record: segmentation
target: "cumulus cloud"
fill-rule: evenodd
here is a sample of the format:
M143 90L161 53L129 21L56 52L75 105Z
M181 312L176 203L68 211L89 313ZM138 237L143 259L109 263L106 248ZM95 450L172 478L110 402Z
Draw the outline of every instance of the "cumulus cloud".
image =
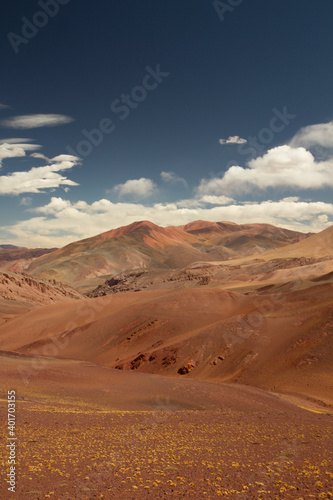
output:
M149 206L139 203L114 203L103 198L89 205L86 201L73 202L54 196L47 205L33 209L37 216L18 222L14 225L0 228L9 235L8 240L23 246L61 246L82 238L90 237L108 230L140 220L150 220L159 225L182 225L197 219L215 221L227 220L239 223L267 223L300 231L320 231L332 224L333 216L333 204L321 202L303 202L288 200L241 203L225 206L197 206L179 207L177 203L159 203Z
M2 161L7 158L12 158L25 157L27 151L30 151L38 149L41 147L40 145L24 143L13 143L7 142L9 143L3 142L5 143L0 143L0 166L1 168Z
M77 183L58 173L72 168L80 162L79 158L71 155L60 155L50 160L50 164L40 167L34 167L27 171L22 171L14 172L4 176L0 176L0 195L18 195L24 193L42 193L46 192L45 190L57 188L61 186L77 186Z
M73 118L65 115L55 114L34 114L30 115L15 116L0 121L0 126L7 128L18 129L29 129L43 127L51 127L70 123L75 120Z
M51 215L63 214L64 210L68 209L68 208L72 207L76 208L77 206L76 204L72 204L69 200L65 200L60 197L52 197L50 202L46 205L42 207L38 207L32 211L39 213L42 213L48 215L53 214ZM82 205L81 208L86 208L86 207Z
M324 148L333 148L333 121L329 122L307 126L301 129L293 138L290 143L291 146L294 147L302 146L306 148L310 148L314 146L320 146Z
M184 178L180 177L175 173L172 171L167 171L169 172L163 171L162 171L160 175L162 179L163 182L167 183L172 185L173 184L179 183L184 185L184 187L188 187L188 183L187 182Z
M317 162L311 152L302 147L294 148L288 145L284 145L269 150L266 154L261 157L255 158L248 163L249 168L245 168L238 166L233 166L228 169L222 178L202 179L198 188L198 192L203 195L205 194L220 195L227 193L241 193L248 192L256 188L261 190L277 187L299 189L319 189L333 186L333 177L332 173L333 163L333 159L326 161Z
M238 136L231 136L227 139L219 139L219 143L222 145L229 144L242 144L247 143L247 140L242 138Z
M155 193L157 188L153 181L151 179L143 178L138 179L134 179L128 180L123 184L119 184L114 187L113 190L116 193L121 197L124 196L133 196L139 198L145 198L149 197Z

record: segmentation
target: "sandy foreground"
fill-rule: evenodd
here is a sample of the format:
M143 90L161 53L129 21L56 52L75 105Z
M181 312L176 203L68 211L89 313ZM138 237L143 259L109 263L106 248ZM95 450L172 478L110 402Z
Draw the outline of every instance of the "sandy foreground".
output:
M115 499L212 499L218 497L252 499L284 499L333 498L333 459L332 415L322 408L303 409L272 394L252 387L233 384L225 384L117 370L82 361L37 359L27 356L2 353L0 373L1 405L1 498L10 499ZM7 393L9 389L16 389L17 485L16 494L8 492L5 480L6 438L8 432L6 427ZM35 375L28 380L21 376L25 368L34 366Z

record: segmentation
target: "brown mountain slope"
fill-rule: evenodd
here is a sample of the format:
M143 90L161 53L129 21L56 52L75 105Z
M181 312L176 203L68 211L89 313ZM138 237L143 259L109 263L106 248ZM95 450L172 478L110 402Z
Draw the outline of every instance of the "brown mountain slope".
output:
M280 290L290 288L296 281L299 287L307 288L315 283L333 283L333 255L319 258L298 258L274 259L270 261L264 261L260 259L252 259L244 262L240 265L234 265L234 261L214 262L197 262L181 269L157 271L142 270L121 273L112 277L94 289L86 291L86 296L93 298L110 294L134 291L138 292L144 290L166 290L201 286L217 288L244 293Z
M231 222L218 222L196 221L181 227L187 232L202 237L207 237L216 244L224 246L231 249L235 249L239 253L245 255L255 253L256 245L260 254L264 248L269 248L284 246L287 242L288 244L297 242L309 237L310 233L306 234L296 232L266 224L243 224L239 225Z
M40 248L32 249L13 247L14 248L4 248L7 246L0 246L0 269L3 271L21 272L31 261L41 256L52 252L57 249L44 249Z
M37 311L32 311L19 318L9 321L0 327L0 350L39 355L82 360L120 369L220 381L235 381L282 393L298 394L332 403L333 381L331 367L333 352L333 285L326 284L311 286L305 290L290 288L281 292L245 295L218 289L200 288L120 294L77 302L44 307Z
M76 290L67 285L57 282L52 282L44 280L37 280L27 275L23 275L9 272L5 273L0 272L0 323L7 320L12 317L18 315L42 305L81 299L84 297Z
M275 259L308 258L314 258L319 259L323 257L332 256L333 254L333 226L330 227L318 233L310 235L305 239L276 249L263 252L258 257L264 261L270 261ZM251 261L251 257L246 257L234 260L234 264L240 264Z
M221 260L234 258L240 255L250 255L283 246L300 240L308 236L300 233L267 225L254 224L240 225L229 223L213 223L201 221L178 227L160 227L148 221L141 221L104 233L95 237L79 241L34 260L26 269L28 273L40 278L54 279L79 286L84 282L100 276L104 277L135 269L177 269L198 261Z
M278 289L285 285L288 289L289 284L297 281L299 286L306 288L316 282L333 282L333 246L332 241L333 227L305 239L305 235L298 243L282 246L274 250L236 259L203 261L197 261L178 269L144 270L117 273L95 288L90 288L86 295L90 297L96 297L112 293L126 292L130 291L172 289L182 287L190 288L201 285L245 292L264 289L268 285L271 290ZM237 237L234 242L239 242L244 237L236 224L225 223L210 223L202 221L198 221L185 226L190 232L211 233L216 237L219 230L222 234L222 227L228 224L233 228ZM261 228L260 238L266 230L272 238L279 239L284 230L279 234L278 229L271 226L254 224L255 229ZM223 236L224 240L230 238L230 233Z
M333 226L330 227L321 232L311 236L307 239L294 244L282 249L273 251L267 252L260 256L260 258L271 259L277 256L281 258L299 257L313 257L317 258L324 257L328 255L333 255Z

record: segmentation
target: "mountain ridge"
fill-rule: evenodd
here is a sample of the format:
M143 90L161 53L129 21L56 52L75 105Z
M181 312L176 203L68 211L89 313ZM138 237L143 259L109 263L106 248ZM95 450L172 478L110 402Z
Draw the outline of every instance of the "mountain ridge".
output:
M195 221L183 226L175 226L161 227L149 221L138 221L129 225L107 231L96 236L74 242L62 248L33 260L24 271L38 278L53 279L77 286L86 281L101 276L105 277L127 271L138 269L178 269L198 261L225 260L256 254L275 249L307 238L311 235L266 224L238 224L226 222Z

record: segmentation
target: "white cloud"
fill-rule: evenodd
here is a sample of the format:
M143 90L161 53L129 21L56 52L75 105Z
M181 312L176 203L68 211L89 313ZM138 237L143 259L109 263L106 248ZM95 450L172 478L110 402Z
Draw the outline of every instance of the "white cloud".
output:
M171 184L179 183L184 185L184 187L188 187L188 184L186 180L185 179L178 176L177 175L177 174L171 171L165 172L167 171L162 171L161 174L160 174L163 181L164 182L173 185Z
M326 148L333 148L333 121L329 122L307 126L301 129L293 138L290 143L291 146L294 147L302 146L306 148L310 148L314 146L320 146Z
M34 167L27 171L22 171L14 172L4 176L0 176L0 195L18 195L24 193L42 193L46 191L44 190L57 188L60 186L77 186L78 184L68 179L64 176L58 173L59 172L70 169L79 164L80 160L76 157L71 155L61 155L50 160L51 165L48 165L40 167Z
M22 199L20 201L20 205L23 206L31 206L32 202L32 198L30 197L22 197Z
M30 155L31 157L39 159L42 159L48 162L50 161L48 157L47 158L44 154L38 153L34 153Z
M30 138L7 138L5 139L0 139L0 144L6 143L9 144L26 143L33 142L34 140Z
M282 201L289 202L296 202L300 201L300 198L295 196L294 197L290 196L292 197L286 197L282 199Z
M0 146L0 166L1 168L2 161L7 158L11 158L26 157L26 151L30 151L38 149L41 147L40 145L20 143L2 143Z
M283 200L275 202L271 201L266 201L259 203L242 203L225 206L180 207L175 203L164 204L160 203L150 206L137 203L114 203L105 199L89 204L84 201L73 203L68 200L53 197L48 205L33 210L39 216L26 220L18 222L14 225L0 228L9 234L8 241L24 246L62 246L76 240L93 236L111 229L140 220L149 220L159 225L182 225L195 220L205 220L216 221L227 220L239 223L266 223L301 231L319 231L331 225L333 220L333 204L320 202L300 202Z
M48 215L55 215L59 214L59 215L65 210L70 207L74 206L75 208L75 203L73 206L72 204L69 200L63 200L62 198L58 197L52 197L50 202L49 204L42 207L38 207L32 211L39 213L42 213Z
M55 114L34 114L32 115L28 115L16 116L5 119L0 121L0 126L8 128L17 129L29 129L43 127L49 127L67 124L75 120L70 117L65 115Z
M194 198L184 199L182 199L175 202L175 204L174 204L176 208L189 208L187 209L193 208L197 208L202 206L202 202L200 202L198 197Z
M204 195L202 196L197 196L193 198L187 199L183 199L175 202L175 205L179 208L201 208L205 205L228 205L234 203L235 201L234 199L223 195L218 196L214 195Z
M262 190L269 188L280 187L298 189L319 189L329 187L333 187L333 177L332 173L333 163L333 158L327 161L317 162L312 154L303 147L293 148L287 145L283 145L269 150L266 154L261 157L255 158L248 163L249 168L245 168L238 166L233 166L229 168L222 178L205 179L201 180L198 190L200 194L222 195L227 193L237 193L248 192L256 188Z
M68 162L66 161L77 163L77 162L81 162L81 159L78 157L73 155L65 154L60 154L62 155L58 155L50 159L49 161L53 163L54 162L58 163L61 162Z
M240 136L231 136L227 139L219 139L219 143L222 145L229 144L242 144L247 143L247 140L239 137Z
M143 178L139 178L141 179L136 179L128 180L123 184L119 184L114 187L113 190L116 193L121 197L124 196L132 196L140 198L146 198L150 196L156 192L156 186L151 179Z
M226 205L230 204L234 202L234 199L226 196L220 195L221 196L209 195L205 195L200 198L199 197L199 201L204 203L216 205Z
M7 109L11 106L6 105L2 103L0 103L0 109Z

